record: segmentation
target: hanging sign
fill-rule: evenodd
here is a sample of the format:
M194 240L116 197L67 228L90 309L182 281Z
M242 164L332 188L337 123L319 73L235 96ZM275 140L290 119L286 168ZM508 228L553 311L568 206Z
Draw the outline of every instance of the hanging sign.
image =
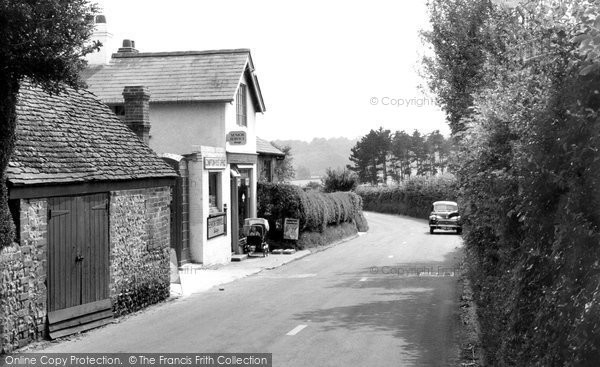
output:
M226 140L232 145L245 145L246 143L246 132L244 131L232 131L227 134Z
M284 225L284 233L283 238L285 239L294 240L298 240L299 234L299 219L291 218L285 218Z

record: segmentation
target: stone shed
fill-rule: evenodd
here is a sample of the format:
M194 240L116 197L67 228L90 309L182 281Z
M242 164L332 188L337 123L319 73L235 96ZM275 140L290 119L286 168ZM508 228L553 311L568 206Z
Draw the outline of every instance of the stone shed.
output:
M128 128L110 109L88 91L68 89L58 95L51 95L32 85L26 83L21 89L17 109L17 142L7 173L9 189L9 203L17 231L17 238L13 246L0 249L0 338L2 352L9 352L39 338L56 338L105 324L115 316L131 312L165 299L169 294L170 211L172 186L177 176L176 172L153 152L133 131L147 131L147 126L136 129L136 124L144 124L147 119L147 93L140 86L126 89L126 123L134 129Z

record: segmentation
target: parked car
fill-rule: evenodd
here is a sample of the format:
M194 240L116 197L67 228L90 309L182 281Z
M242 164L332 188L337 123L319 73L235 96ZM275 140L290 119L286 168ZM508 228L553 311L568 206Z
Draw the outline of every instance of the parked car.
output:
M429 217L429 223L430 233L433 234L435 229L450 230L456 230L457 234L462 234L462 224L457 203L452 201L438 201L433 203L432 207L432 211Z

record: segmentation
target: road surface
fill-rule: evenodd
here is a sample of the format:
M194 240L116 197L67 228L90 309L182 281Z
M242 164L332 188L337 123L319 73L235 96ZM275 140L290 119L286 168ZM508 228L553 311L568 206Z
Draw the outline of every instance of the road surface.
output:
M225 285L223 291L214 289L179 300L155 306L139 314L72 340L49 345L43 352L232 352L273 353L273 366L456 366L459 351L458 332L457 279L452 272L462 242L456 234L442 233L430 235L426 221L406 217L367 213L370 231L362 236L273 270L269 270Z

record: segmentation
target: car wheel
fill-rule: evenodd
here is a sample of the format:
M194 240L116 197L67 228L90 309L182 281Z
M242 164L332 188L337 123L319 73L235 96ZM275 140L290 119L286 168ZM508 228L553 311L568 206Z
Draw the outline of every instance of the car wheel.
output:
M433 234L434 232L434 228L432 227L430 227L430 234Z
M462 228L457 228L457 234L460 235L462 234Z

